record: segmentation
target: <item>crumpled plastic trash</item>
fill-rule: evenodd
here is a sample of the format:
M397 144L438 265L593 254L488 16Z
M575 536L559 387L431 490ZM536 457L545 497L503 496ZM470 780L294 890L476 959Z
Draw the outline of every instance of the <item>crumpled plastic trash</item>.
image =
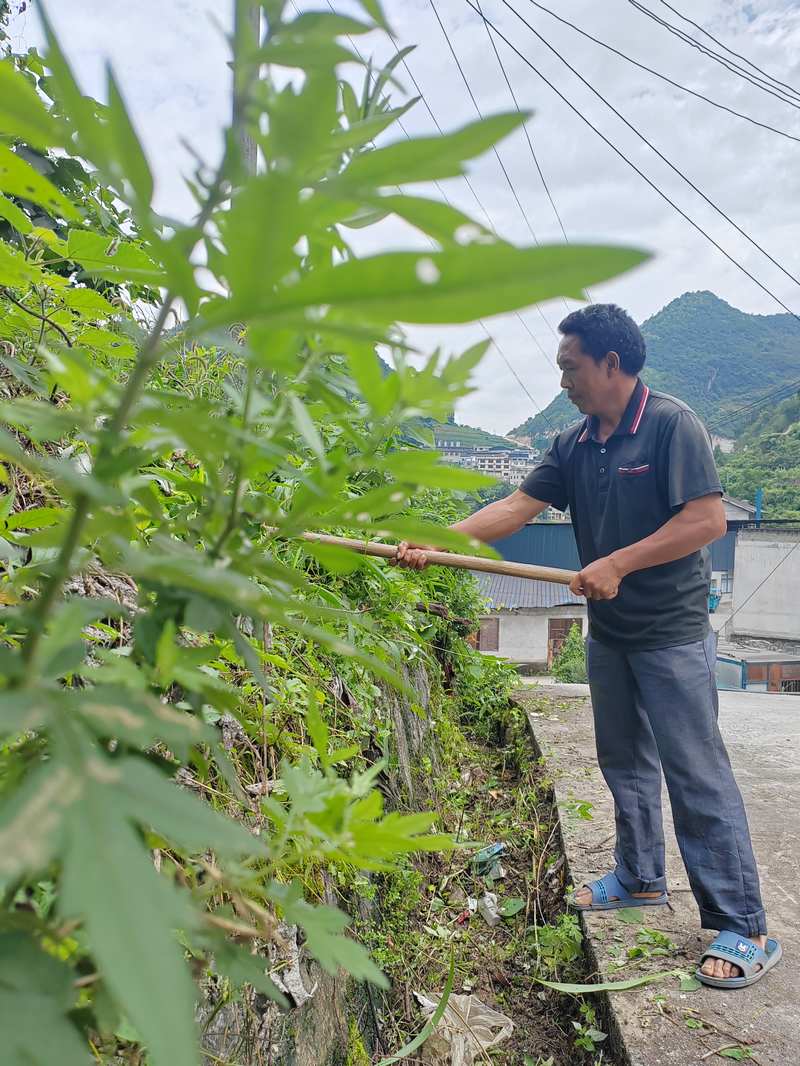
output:
M513 1032L513 1023L511 1019L485 1004L474 995L451 995L443 1015L434 1031L425 1042L421 1050L421 1061L428 1066L472 1066L476 1061L483 1062L485 1052L507 1040ZM426 1019L432 1016L438 1004L423 993L415 993L416 997L423 1009Z
M501 916L498 909L498 898L496 894L488 892L478 901L477 908L478 912L490 927L494 927L500 924L501 920Z

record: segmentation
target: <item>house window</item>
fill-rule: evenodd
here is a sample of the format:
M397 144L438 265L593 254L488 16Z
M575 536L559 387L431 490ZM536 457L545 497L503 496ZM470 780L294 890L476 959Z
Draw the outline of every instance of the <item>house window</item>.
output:
M721 572L720 583L720 593L723 595L732 594L733 590L733 572L731 571Z
M482 651L495 652L499 650L499 624L500 620L497 616L480 619L480 626L478 648Z
M552 666L553 660L557 656L573 625L577 625L582 634L583 630L581 618L549 618L548 623L548 666Z
M781 693L792 693L796 694L800 693L800 680L781 680Z

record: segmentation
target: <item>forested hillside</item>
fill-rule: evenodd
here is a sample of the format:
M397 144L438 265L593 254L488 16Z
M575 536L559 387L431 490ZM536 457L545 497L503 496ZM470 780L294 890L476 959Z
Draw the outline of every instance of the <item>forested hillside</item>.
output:
M764 489L764 516L771 519L783 518L800 520L800 393L775 407L767 410L745 431L732 454L724 455L716 454L723 484L729 495L752 501L758 488Z
M800 379L800 324L789 314L753 315L736 309L709 291L687 293L674 300L642 325L647 342L647 362L643 377L653 387L684 400L707 422L713 419L716 431L724 435L740 435L749 424L745 417L725 419L726 415L774 388ZM564 427L581 417L561 392L546 409L509 432L529 434Z

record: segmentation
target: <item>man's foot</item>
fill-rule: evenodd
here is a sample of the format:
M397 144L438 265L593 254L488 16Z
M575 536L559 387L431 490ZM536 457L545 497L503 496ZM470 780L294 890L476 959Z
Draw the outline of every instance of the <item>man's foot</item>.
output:
M575 895L575 902L580 906L590 906L593 902L591 889L586 885L576 890ZM661 892L649 892L645 893L632 893L631 895L635 898L651 899L660 897L663 893ZM609 901L619 900L619 896L609 896Z
M707 958L700 969L704 975L721 979L737 978L743 975L742 970L735 964L716 958ZM767 936L753 936L748 938L763 950L766 946L767 940ZM757 970L762 968L759 964Z

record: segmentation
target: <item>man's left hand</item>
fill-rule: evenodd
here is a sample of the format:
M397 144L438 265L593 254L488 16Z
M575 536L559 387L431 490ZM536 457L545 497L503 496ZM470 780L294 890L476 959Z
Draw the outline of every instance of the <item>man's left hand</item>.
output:
M605 557L595 561L580 571L570 583L570 590L576 595L584 595L587 599L598 600L610 600L617 596L620 583L625 575L617 565L612 557Z

